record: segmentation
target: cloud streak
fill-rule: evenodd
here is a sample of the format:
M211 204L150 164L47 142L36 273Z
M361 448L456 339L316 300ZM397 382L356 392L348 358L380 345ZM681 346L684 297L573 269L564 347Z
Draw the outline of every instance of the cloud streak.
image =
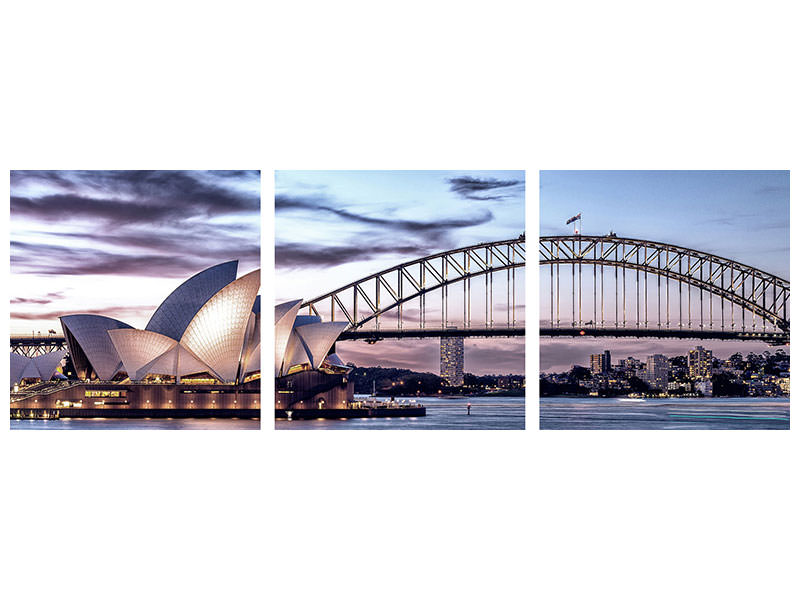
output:
M151 253L155 252L172 255L188 255L216 260L217 257L235 257L245 262L250 261L258 263L260 256L260 247L257 234L247 236L227 234L227 228L214 228L201 225L186 231L169 229L164 231L124 231L107 234L94 232L78 233L60 233L57 237L72 239L93 247L102 244L123 249L140 250L144 249ZM230 228L234 232L241 234L243 227Z
M64 294L60 292L48 293L44 298L31 298L15 297L10 300L10 304L33 304L42 305L51 303L64 298Z
M20 312L11 312L11 319L23 320L26 321L55 320L64 315L77 314L94 314L116 318L121 316L132 317L138 317L145 314L154 312L157 306L145 305L141 306L107 306L102 308L92 309L62 310L38 313Z
M193 219L235 214L257 213L259 209L259 195L224 186L216 175L181 171L13 171L11 177L11 189L16 191L11 198L11 218L27 217L46 222L83 221L101 221L108 225L151 224L162 225L166 222L179 223ZM34 192L43 186L55 192L41 195ZM221 178L226 179L234 176L229 172Z
M441 218L434 221L427 221L396 219L377 217L356 213L326 204L327 199L319 196L295 196L284 194L276 194L275 199L275 213L292 210L298 210L320 212L324 212L335 215L343 220L348 222L380 227L383 233L392 232L418 235L423 234L436 237L446 233L450 230L478 226L493 221L493 214L488 210L483 210L470 217L454 218Z
M351 262L356 262L375 259L384 256L396 256L400 257L415 256L425 256L431 252L430 248L424 245L403 244L395 245L367 244L357 244L342 246L328 246L309 243L276 243L275 250L275 263L277 269L320 268L337 266Z
M495 178L480 178L468 176L453 177L447 180L450 185L450 191L454 192L466 199L477 201L502 201L512 196L509 194L500 194L486 195L485 193L493 190L497 190L513 188L524 184L523 180L499 180Z
M71 248L64 246L26 243L11 241L11 264L13 272L21 274L72 275L133 275L152 276L156 272L161 277L184 277L186 273L199 271L208 266L208 260L202 257L172 256L157 254L146 254L132 255L98 251L87 248Z

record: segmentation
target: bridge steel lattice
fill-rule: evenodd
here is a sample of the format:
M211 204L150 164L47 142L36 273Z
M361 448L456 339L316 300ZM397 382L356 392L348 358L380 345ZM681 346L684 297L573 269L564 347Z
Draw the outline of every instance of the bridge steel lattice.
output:
M327 320L347 320L350 325L338 339L358 339L375 340L384 338L470 336L484 337L525 335L524 316L517 314L517 270L525 267L525 239L523 235L515 239L483 243L444 252L406 262L366 277L304 303L300 309ZM430 317L426 299L434 292L442 294L436 317ZM504 315L498 315L494 307L496 287L506 294ZM473 286L484 293L476 305L481 314L473 314ZM404 315L404 308L413 302L420 310L413 319ZM457 312L450 306L453 295L460 295ZM380 326L388 319L397 326L390 328ZM506 280L502 286L496 284L497 278Z
M789 343L789 282L763 270L705 252L664 243L621 237L611 234L606 236L569 235L540 237L539 252L543 301L549 291L549 323L545 314L541 318L541 334L547 336L571 335L703 338L708 339L755 339L778 345ZM549 289L545 271L549 267Z
M59 350L67 350L65 337L56 335L40 336L34 335L12 335L10 338L10 351L30 358Z

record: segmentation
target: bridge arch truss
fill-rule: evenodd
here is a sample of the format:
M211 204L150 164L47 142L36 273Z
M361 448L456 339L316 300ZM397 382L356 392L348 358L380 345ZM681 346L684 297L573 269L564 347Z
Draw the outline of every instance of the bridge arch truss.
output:
M63 336L55 335L44 336L40 335L11 335L10 340L10 351L27 357L31 358L55 351L67 349L66 341Z
M368 338L372 332L380 332L383 321L393 321L389 330L412 333L439 331L444 334L485 335L517 335L524 334L524 317L518 313L517 297L524 298L524 278L520 277L522 290L517 282L517 270L525 267L525 235L515 239L483 243L439 253L400 264L371 275L304 303L300 310L327 320L347 320L349 325L342 338ZM434 309L438 313L433 316L427 302L434 292L441 297ZM494 300L504 301L505 310L497 314ZM483 291L483 297L473 306L475 291ZM415 309L413 318L403 311L410 306ZM505 297L501 299L495 297L497 288ZM460 296L459 301L453 301L453 296Z
M715 255L670 244L615 236L594 236L569 235L540 237L539 258L543 304L549 305L549 315L540 315L543 335L564 335L563 330L577 330L581 334L593 331L600 335L610 335L609 329L624 331L628 336L644 330L663 338L673 331L676 337L691 337L692 330L704 337L763 339L778 343L789 342L789 281L762 270ZM549 290L546 269L549 270Z

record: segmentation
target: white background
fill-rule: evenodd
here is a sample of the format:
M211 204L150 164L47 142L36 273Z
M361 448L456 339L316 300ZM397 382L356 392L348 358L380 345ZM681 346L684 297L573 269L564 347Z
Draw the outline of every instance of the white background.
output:
M528 236L538 231L537 172L540 168L791 169L797 157L797 20L789 2L416 2L159 2L7 2L2 5L2 198L8 198L8 168L262 168L264 296L271 297L272 168L347 168L528 169ZM528 431L519 432L10 432L2 422L1 582L8 598L531 598L798 598L798 432L536 432L537 336L528 335ZM537 307L538 268L527 277L529 305ZM792 279L798 276L795 242Z

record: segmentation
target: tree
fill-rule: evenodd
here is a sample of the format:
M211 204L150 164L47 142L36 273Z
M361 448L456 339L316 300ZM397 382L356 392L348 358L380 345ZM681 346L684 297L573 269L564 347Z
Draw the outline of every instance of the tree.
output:
M569 375L571 379L579 381L583 381L587 380L591 378L591 372L588 368L577 365L574 365L570 371Z
M745 385L734 381L730 373L717 373L712 376L712 380L714 393L715 396L747 396L747 390Z
M648 384L643 381L639 378L635 376L629 377L629 382L630 388L632 392L645 392L649 390Z

